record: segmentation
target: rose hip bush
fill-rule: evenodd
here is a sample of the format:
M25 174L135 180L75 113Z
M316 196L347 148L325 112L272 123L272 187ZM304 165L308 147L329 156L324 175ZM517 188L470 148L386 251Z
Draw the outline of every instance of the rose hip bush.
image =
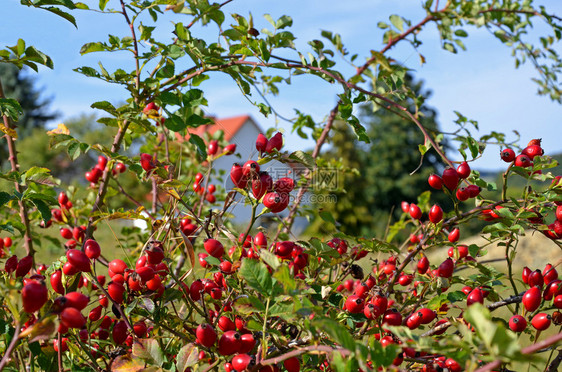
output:
M65 148L71 158L95 154L97 162L84 176L84 199L75 188L65 187L44 168L19 169L14 122L22 112L18 102L4 97L0 88L0 106L11 168L0 176L14 186L12 192L1 192L3 222L0 324L3 330L1 370L223 371L345 371L412 370L430 371L495 370L528 364L539 370L557 370L562 356L556 345L562 338L562 283L556 270L561 261L545 262L544 266L519 268L513 265L520 237L529 231L543 234L560 248L562 235L562 181L548 170L557 165L534 139L525 147L505 143L504 135L496 133L476 138L470 132L473 122L459 114L459 131L449 135L465 160L453 165L442 149L443 136L426 132L415 109L422 103L403 83L406 69L387 54L398 43L420 44L426 24L436 23L444 50L456 52L470 27L486 27L513 51L517 65L530 58L537 69L540 92L560 101L558 77L560 59L551 46L561 38L560 18L525 1L475 1L423 2L426 16L416 23L396 15L381 24L384 45L347 77L339 69L341 59L353 62L337 34L322 32L323 41L313 40L308 55L295 50L290 18L265 16L271 25L259 31L253 27L253 20L234 13L228 21L224 11L236 4L173 0L100 2L95 9L77 1L21 1L24 6L42 8L76 24L73 14L90 10L122 16L125 36L85 43L80 53L116 52L130 55L133 68L76 67L78 73L124 87L130 97L118 108L106 100L91 104L106 115L98 120L116 131L111 147L78 141L62 126L50 133L52 147ZM430 191L402 203L403 216L392 224L385 238L370 239L342 234L300 240L290 232L296 214L312 214L334 224L332 217L301 206L316 169L325 163L320 153L335 120L348 122L362 141L369 141L352 107L365 102L405 117L425 133L419 156L433 150L449 165L429 177L428 186L450 198L452 208L433 204ZM235 143L227 143L220 133L211 138L192 134L179 146L177 141L191 129L212 122L201 111L206 102L202 83L216 72L229 75L248 98L257 89L278 93L282 74L308 74L343 87L337 103L321 124L299 111L294 130L310 128L316 145L312 153L285 150L283 133L272 131L254 138L256 151L251 159L238 159ZM506 164L497 199L490 198L497 186L482 179L469 164L481 155L488 143L500 144L499 164ZM14 46L0 51L0 61L22 67L53 66L53 60L21 39ZM118 219L145 219L149 227L145 233L124 228L113 246L102 245L95 239L99 222ZM127 172L153 187L149 209L120 186L119 177ZM35 253L48 243L47 229L60 230L60 258L52 262L37 262ZM307 169L299 179L271 177L266 171L273 160L301 164ZM462 244L464 226L476 219L483 220L487 245ZM234 202L247 203L253 212L249 222L241 228L231 224L229 209ZM554 34L545 35L538 46L526 43L523 37L533 21L544 22ZM504 271L487 265L486 250L492 242L505 251ZM108 209L107 199L121 192L139 207L133 210ZM290 211L275 229L257 225L260 214ZM232 168L223 181L212 165L221 157L232 158ZM207 25L221 37L210 42L195 34L194 24ZM161 41L153 30L172 19L174 31ZM528 181L520 196L513 196L509 184L517 177ZM124 155L134 139L144 144L135 157ZM267 103L254 103L265 116L273 111ZM115 245L123 246L127 257L115 258ZM395 102L409 97L412 107L406 108ZM439 259L428 259L430 251L443 252ZM25 255L14 254L16 247L26 251Z

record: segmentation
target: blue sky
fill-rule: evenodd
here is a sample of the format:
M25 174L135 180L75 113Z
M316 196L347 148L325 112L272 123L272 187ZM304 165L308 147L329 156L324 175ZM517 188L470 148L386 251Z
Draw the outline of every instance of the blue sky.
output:
M538 89L530 79L536 75L530 64L515 70L509 50L483 29L466 28L470 35L465 41L468 51L451 54L441 49L438 35L434 26L430 25L418 36L425 42L418 50L425 56L427 63L421 66L416 52L409 46L404 44L392 49L389 55L415 71L416 78L425 80L425 87L434 92L427 102L439 112L438 120L443 131L454 131L455 110L480 123L480 135L493 131L509 133L516 129L521 135L521 142L525 143L532 138L542 138L546 154L562 153L560 121L562 112L561 106L535 94ZM3 0L3 21L0 25L0 45L13 45L21 37L52 57L55 64L55 70L41 69L38 82L54 100L52 108L63 113L63 120L83 113L94 112L89 107L91 103L100 100L118 102L126 97L123 89L74 73L72 69L81 66L96 66L100 59L108 66L130 63L130 57L125 54L95 53L80 57L79 50L83 44L91 41L106 40L109 33L122 36L128 35L128 29L120 15L105 15L89 12L77 12L78 29L67 22L49 13L21 6L19 0ZM360 0L336 1L302 0L269 1L257 0L235 0L223 8L226 14L236 13L247 16L251 12L258 30L269 25L261 15L268 13L277 18L285 14L290 15L294 21L291 30L297 38L296 44L298 49L307 51L307 41L320 38L320 30L327 30L340 34L350 54L359 54L358 62L364 60L372 50L382 49L382 32L376 26L379 21L387 21L390 14L400 14L416 23L424 16L418 0ZM292 85L282 87L280 96L268 98L278 112L286 117L293 118L295 108L311 114L318 121L323 120L334 105L341 90L339 86L326 84L317 77L294 77ZM276 122L273 117L266 119L242 96L234 82L215 73L202 86L209 102L208 113L221 117L250 113L263 127L276 126L285 130L288 136L287 147L294 150L313 147L313 143L290 134L290 125L282 120ZM499 148L490 146L483 158L474 163L474 167L481 169L498 169L504 167L498 156ZM540 1L555 14L562 15L562 1ZM162 37L166 38L173 26L168 11L163 21ZM196 29L192 32L203 32L205 37L216 40L217 31ZM352 68L341 66L348 77L354 72ZM108 8L119 6L117 0L109 0ZM190 17L183 16L174 20L189 23ZM544 29L537 20L534 29L538 32ZM83 1L94 7L97 1ZM451 153L452 159L460 159L459 155ZM233 23L227 16L226 24ZM515 139L514 135L508 135L508 139Z

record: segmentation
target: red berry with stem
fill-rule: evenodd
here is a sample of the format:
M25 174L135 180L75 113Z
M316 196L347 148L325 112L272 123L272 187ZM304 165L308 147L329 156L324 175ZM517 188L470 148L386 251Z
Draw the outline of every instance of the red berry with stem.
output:
M283 145L283 137L281 133L277 132L273 137L269 139L266 146L265 151L266 152L270 154L274 152L276 149L276 151L280 151Z
M241 346L240 335L238 332L232 331L228 331L223 334L219 340L218 345L218 350L219 354L224 355L230 355L234 354L238 352Z
M101 253L101 249L98 243L93 239L88 239L84 244L84 252L88 258L93 259L98 259Z
M265 152L267 147L268 141L266 137L261 133L259 133L257 138L256 141L256 148L260 153Z
M363 309L365 304L363 299L359 296L355 295L352 295L347 298L345 302L344 307L347 311L354 314L363 312Z
M210 238L212 239L206 239L204 242L204 247L207 253L212 256L216 258L219 258L223 256L225 251L224 250L224 246L218 240L214 239Z
M24 311L28 313L32 313L38 310L47 302L48 298L48 291L46 286L42 283L36 280L31 280L25 284L21 292Z
M531 323L534 328L540 331L546 330L550 326L551 322L551 317L549 314L543 313L538 313L532 318Z
M217 152L219 147L218 142L217 140L211 140L208 145L207 149L207 153L210 155L216 155Z
M520 167L527 168L525 167L530 167L532 164L532 162L528 156L524 155L518 155L515 160L515 161L514 165Z
M409 207L409 213L412 218L418 220L421 218L422 214L421 209L416 204L412 203Z
M156 165L155 158L149 154L143 153L140 156L140 163L142 168L147 172L149 172L155 168L156 168Z
M460 232L459 228L455 228L449 232L448 237L449 242L454 243L458 241L460 237Z
M480 186L474 185L468 185L465 189L469 196L469 198L473 198L477 197L480 193L482 189Z
M517 332L522 332L526 329L527 323L526 319L523 316L519 315L514 315L510 318L509 323L509 327L512 331Z
M427 257L425 256L424 256L418 261L417 265L417 269L418 273L422 274L422 275L426 273L429 267L429 261Z
M270 192L264 196L262 201L265 207L269 208L273 213L278 213L286 209L289 203L289 198L288 194L274 192Z
M455 194L456 198L460 201L465 201L469 199L470 195L467 189L468 188L461 187L459 188L458 188Z
M23 277L28 274L31 269L33 265L33 257L31 256L25 256L18 262L16 268L15 273L16 277Z
M113 300L114 301L119 304L123 302L124 298L123 297L125 290L124 286L120 283L116 282L109 282L107 291L109 295Z
M51 286L54 291L59 294L64 294L64 287L62 281L62 274L61 270L56 270L51 274L50 279Z
M234 163L231 169L230 173L230 177L233 183L237 188L243 189L247 186L248 178L244 175L243 168L238 163Z
M540 145L530 145L525 148L522 152L522 154L528 156L532 161L535 156L541 156L545 153L544 152Z
M502 160L509 163L513 162L515 160L516 156L515 152L511 149L507 148L503 150L502 150L500 154Z
M227 154L225 155L230 155L235 153L237 145L235 144L229 144L224 148L223 153Z
M404 201L402 201L401 204L401 208L404 213L409 213L410 208L410 204L408 202Z
M442 188L443 184L441 177L435 174L431 174L428 179L428 184L433 188L439 190Z
M90 260L85 253L80 250L76 249L69 249L66 254L67 259L69 263L73 265L78 271L85 272L91 272L91 264Z
M528 312L532 312L536 310L539 307L542 300L541 291L536 285L525 292L524 296L523 294L522 302L525 308Z
M69 328L82 328L86 323L86 318L81 314L80 310L73 307L67 307L61 312L60 317L61 323L65 326Z
M127 265L123 260L119 259L114 259L109 263L108 267L111 272L115 274L124 274L126 269L128 269Z
M429 213L429 218L431 222L435 224L439 223L442 219L443 217L443 212L442 208L438 205L433 205L430 210Z
M484 302L484 297L482 291L478 288L476 288L471 291L467 297L467 306L469 306L475 303L478 303L483 304Z
M113 340L116 345L120 345L124 343L128 336L127 332L128 328L125 322L126 321L121 320L116 323L115 324L112 331L112 336Z
M440 277L448 278L452 276L454 269L454 264L451 258L447 258L446 260L441 263L437 270L437 275Z
M198 326L196 330L196 334L197 342L201 345L208 347L212 347L215 343L217 338L217 334L211 325L204 323Z
M469 165L466 161L464 161L458 166L456 170L458 175L461 179L465 179L469 177L471 172L471 169Z
M287 371L288 372L299 372L301 368L300 362L299 361L297 357L293 357L285 360L283 363L284 366Z
M446 168L443 172L442 176L443 184L450 190L455 190L459 182L459 176L457 172L454 168Z
M240 372L248 370L255 365L255 358L245 353L240 353L235 356L232 360L232 366L236 372Z

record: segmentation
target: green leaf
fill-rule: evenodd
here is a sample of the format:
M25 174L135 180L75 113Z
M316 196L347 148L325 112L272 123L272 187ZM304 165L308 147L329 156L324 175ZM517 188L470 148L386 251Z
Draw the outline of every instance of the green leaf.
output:
M198 362L199 349L193 343L189 343L182 347L178 353L176 357L177 363L176 361L177 371L185 371L186 369L196 365Z
M239 272L240 277L244 279L248 284L252 288L262 295L270 296L272 293L273 285L273 281L271 275L268 270L266 266L263 262L252 260L243 260Z
M87 43L82 46L80 50L80 54L83 55L88 53L95 52L104 51L108 49L107 45L103 43L99 42L90 42L92 43Z
M99 102L95 102L90 106L91 108L103 110L111 114L116 114L117 110L116 109L110 102L106 101L97 101Z
M110 0L99 0L99 8L102 12L104 10L106 6L109 1Z
M263 249L264 250L260 250L259 255L262 260L274 270L274 271L278 269L281 264L277 256L267 250Z
M43 221L48 222L51 218L51 211L48 205L42 200L35 198L30 198L31 202L35 205L41 214Z
M192 127L197 127L202 125L211 124L213 123L213 120L201 116L196 114L193 114L188 117L186 122L187 126Z
M346 327L334 320L326 318L315 317L312 323L315 327L326 333L331 336L334 341L338 343L343 347L351 351L355 351L355 342L353 338L349 332Z
M17 100L8 98L0 98L0 116L7 116L14 121L17 121L22 113L23 115L23 110L21 106Z
M139 358L146 361L150 364L155 364L161 367L164 362L164 356L159 344L156 339L148 338L143 339L136 339L133 345L132 355L137 358Z
M316 163L313 157L309 154L303 151L299 150L297 150L289 155L289 159L292 159L304 165L309 169L313 169L316 165Z
M331 223L336 226L336 222L333 216L330 212L326 211L321 211L319 214L322 219L323 220L327 222Z
M175 132L179 132L183 130L187 127L187 123L179 116L175 114L171 114L173 115L168 116L164 124L167 128Z
M15 198L14 197L6 192L2 191L0 193L0 207L2 206L11 200Z
M404 23L403 18L397 15L391 15L389 18L391 23L400 31L403 32L403 25Z
M198 154L201 158L206 159L207 157L207 147L205 143L202 138L192 133L189 138L189 142L195 145L197 149Z
M284 15L277 20L276 25L275 24L276 29L281 29L292 26L293 21L291 17Z

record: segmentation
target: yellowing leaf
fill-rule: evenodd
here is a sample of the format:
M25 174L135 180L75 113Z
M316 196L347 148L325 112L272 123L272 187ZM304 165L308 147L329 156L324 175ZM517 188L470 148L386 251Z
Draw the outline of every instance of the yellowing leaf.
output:
M18 136L15 130L11 128L9 128L5 126L0 122L0 130L4 133L13 138L17 139L18 137Z
M70 133L69 129L66 127L64 123L59 123L57 127L57 128L47 132L48 135L62 134L69 135Z
M41 340L47 340L52 338L56 332L58 328L58 322L55 315L46 318L36 323L22 332L19 337L24 338L29 336L30 339L29 342L33 342Z

